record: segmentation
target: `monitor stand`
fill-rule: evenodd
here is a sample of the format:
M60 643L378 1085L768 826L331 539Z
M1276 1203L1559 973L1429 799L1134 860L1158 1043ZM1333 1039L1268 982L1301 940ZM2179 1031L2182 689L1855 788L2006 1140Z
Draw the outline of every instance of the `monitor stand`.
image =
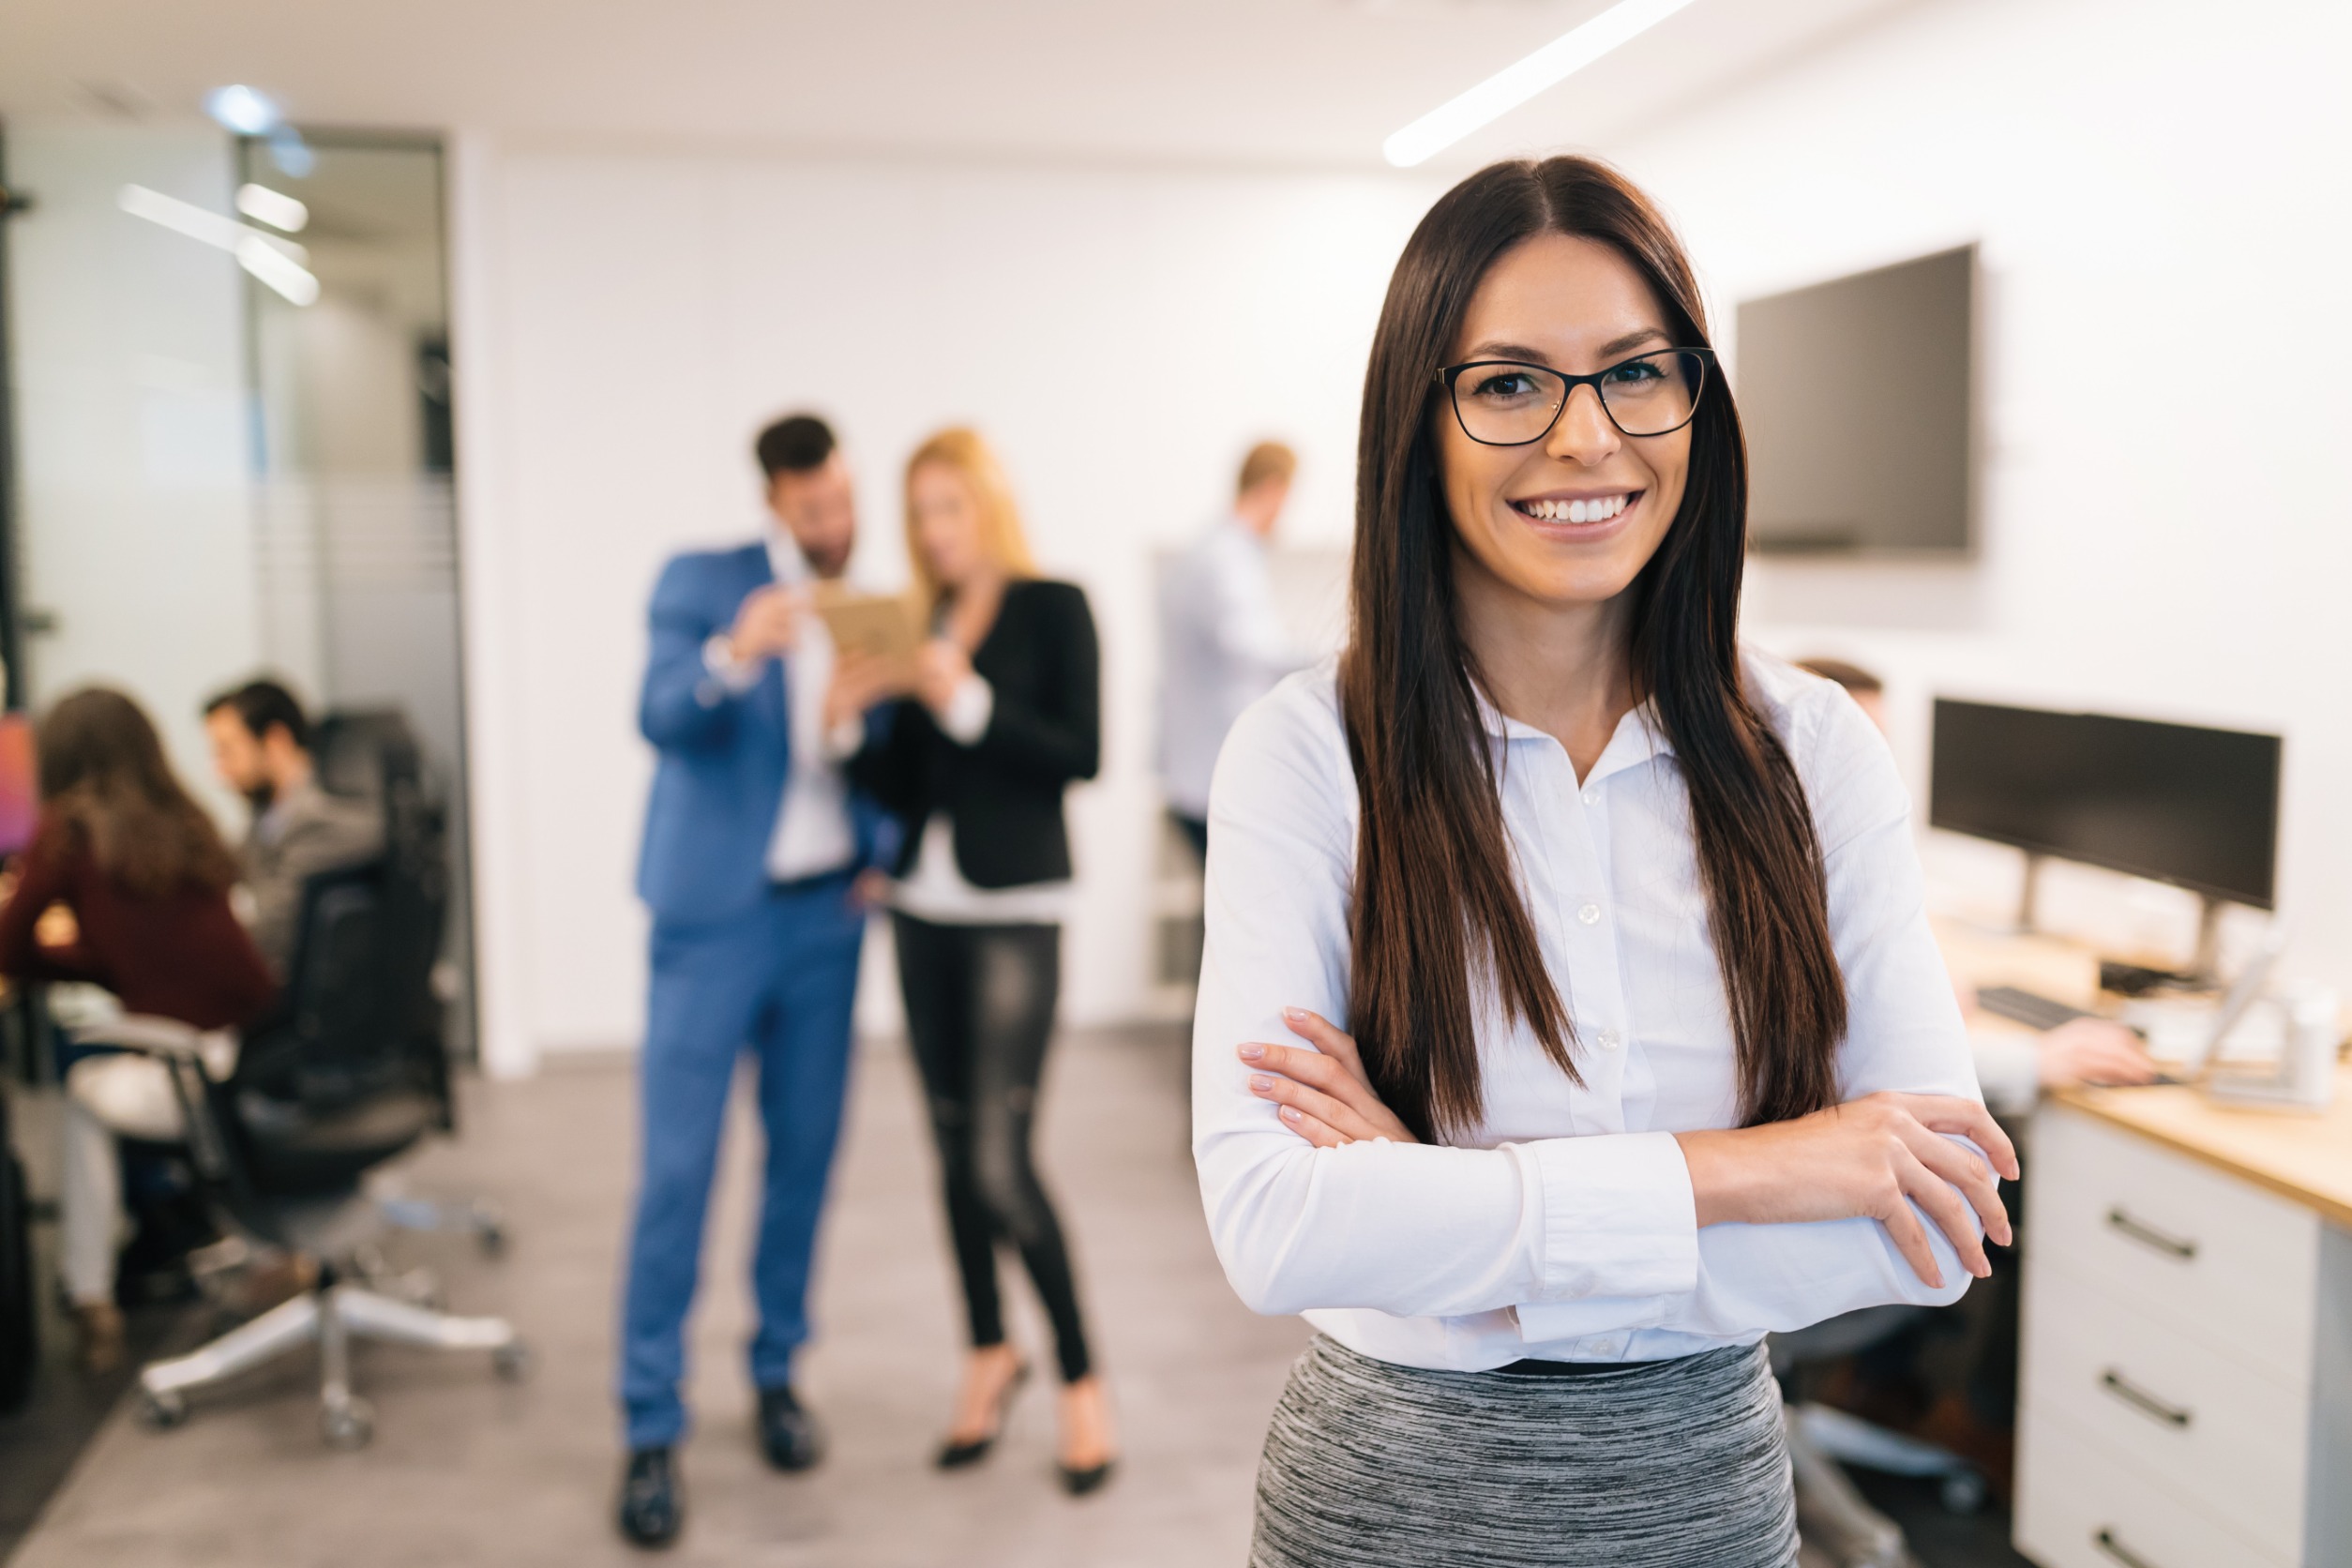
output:
M2201 896L2199 923L2195 949L2184 976L2191 984L2201 988L2219 988L2220 926L2224 901L2209 895Z
M2033 852L2024 852L2024 867L2014 929L2017 936L2036 934L2035 912L2040 880L2045 857Z

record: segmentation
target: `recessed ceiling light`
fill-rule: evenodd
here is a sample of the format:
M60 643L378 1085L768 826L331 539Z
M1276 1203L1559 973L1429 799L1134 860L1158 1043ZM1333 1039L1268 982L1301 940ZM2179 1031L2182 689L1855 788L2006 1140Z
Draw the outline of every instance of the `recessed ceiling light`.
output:
M1382 147L1391 165L1411 168L1476 131L1687 6L1693 0L1623 0L1389 136Z
M309 209L301 201L257 183L248 183L238 189L234 200L237 209L249 217L288 234L298 233L308 224Z
M206 113L233 133L248 136L264 135L282 122L283 115L279 107L272 98L253 88L241 84L232 84L213 90L205 98Z

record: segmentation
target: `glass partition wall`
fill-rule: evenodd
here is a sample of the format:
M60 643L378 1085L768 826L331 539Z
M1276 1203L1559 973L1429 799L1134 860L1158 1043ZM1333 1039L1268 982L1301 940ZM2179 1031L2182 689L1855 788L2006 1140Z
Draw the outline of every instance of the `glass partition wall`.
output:
M435 141L313 129L249 143L207 126L80 121L7 127L8 187L30 205L7 222L8 339L18 479L13 598L23 648L20 690L36 709L85 682L103 681L132 692L154 715L180 772L234 832L245 807L213 781L199 711L204 696L261 671L279 675L316 709L399 707L415 730L451 815L452 924L444 972L455 1046L473 1053L472 956L441 152Z
M262 660L332 708L400 708L416 730L449 805L455 880L447 980L453 1001L471 993L460 629L453 483L455 460L446 316L442 150L434 141L310 130L298 141L246 139L237 143L239 209L257 227L274 229L312 283L259 270L246 279L254 432L254 560ZM471 1055L470 1006L459 1006L460 1037Z

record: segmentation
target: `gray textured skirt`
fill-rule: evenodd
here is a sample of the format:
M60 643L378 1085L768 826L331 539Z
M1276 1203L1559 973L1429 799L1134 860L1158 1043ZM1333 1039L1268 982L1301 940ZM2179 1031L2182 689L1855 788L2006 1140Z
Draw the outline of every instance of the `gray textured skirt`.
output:
M1762 1344L1573 1376L1426 1371L1367 1359L1319 1334L1295 1365L1273 1417L1259 1469L1251 1568L1789 1568L1797 1549L1791 1479L1778 1395Z

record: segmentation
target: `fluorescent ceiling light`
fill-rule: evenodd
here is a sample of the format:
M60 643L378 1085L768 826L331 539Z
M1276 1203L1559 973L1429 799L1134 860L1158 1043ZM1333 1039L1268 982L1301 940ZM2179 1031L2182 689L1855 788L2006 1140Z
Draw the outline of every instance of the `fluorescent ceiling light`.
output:
M1687 6L1693 0L1624 0L1445 103L1389 137L1383 144L1384 158L1395 167L1413 167L1524 103Z
M270 235L199 206L138 185L125 185L117 195L121 210L233 254L249 274L297 306L309 306L319 298L320 283L304 264L309 253L297 244Z
M289 234L300 232L307 224L309 216L307 205L299 200L256 183L247 183L236 193L235 204L239 211L250 218Z
M264 136L281 123L283 112L272 98L253 88L241 84L233 84L216 89L205 97L205 112L225 128L234 133L247 136Z

